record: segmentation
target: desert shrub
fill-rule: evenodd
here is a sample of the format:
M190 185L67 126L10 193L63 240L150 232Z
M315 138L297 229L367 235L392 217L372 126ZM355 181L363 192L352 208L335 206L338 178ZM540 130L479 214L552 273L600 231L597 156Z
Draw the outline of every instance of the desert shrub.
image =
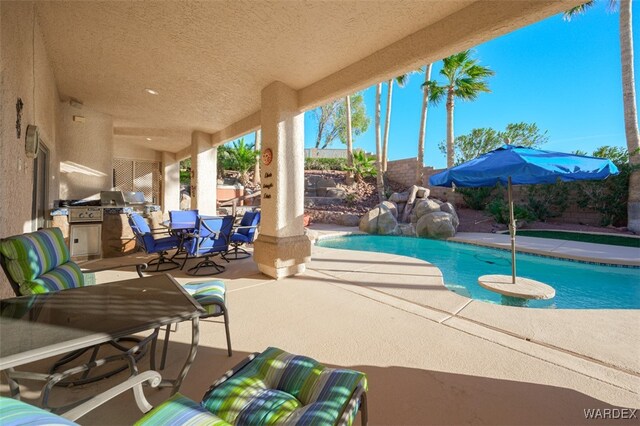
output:
M489 202L490 197L496 187L463 188L456 188L456 191L460 193L463 197L464 203L470 208L474 210L484 210Z
M528 199L527 207L532 214L540 221L545 221L549 218L561 216L568 206L568 198L569 190L566 184L559 180L555 184L541 185L531 185L527 186L526 191Z
M573 183L577 194L577 204L582 208L586 208L597 211L601 216L601 226L625 226L627 222L627 210L629 190L629 181L632 173L639 170L640 166L629 164L629 152L624 148L619 147L603 146L595 150L592 156L611 159L619 169L619 174L600 181L585 181Z
M344 171L346 168L346 158L305 158L305 170L329 170Z
M509 216L509 205L503 198L494 198L488 205L486 210L490 213L497 223L508 224L510 219ZM532 221L536 219L535 215L524 205L514 204L514 216L517 221Z
M601 181L587 181L574 183L576 189L578 205L582 208L586 208L597 211L600 215L600 221L602 226L625 226L627 222L627 210L629 190L629 181L631 174L634 170L638 170L638 166L633 166L627 163L617 165L619 169L620 173Z

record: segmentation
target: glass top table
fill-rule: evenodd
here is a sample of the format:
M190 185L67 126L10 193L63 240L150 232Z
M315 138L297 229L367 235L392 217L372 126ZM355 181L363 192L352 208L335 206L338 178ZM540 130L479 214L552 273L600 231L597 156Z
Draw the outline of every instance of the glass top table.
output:
M204 310L171 276L165 274L64 290L58 292L0 300L0 370L10 368L106 342L117 338L187 320L192 320L194 326L191 351L187 361L174 385L176 392L195 356L198 340L198 318Z

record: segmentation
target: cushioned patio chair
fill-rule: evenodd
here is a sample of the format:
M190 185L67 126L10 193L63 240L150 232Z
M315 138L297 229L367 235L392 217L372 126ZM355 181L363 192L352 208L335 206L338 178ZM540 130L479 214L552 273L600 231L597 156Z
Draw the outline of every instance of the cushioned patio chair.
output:
M192 267L186 272L190 275L213 275L218 274L224 271L225 267L218 264L209 258L219 254L222 258L229 249L230 236L234 220L233 216L215 217L199 216L196 224L196 228L193 234L190 234L183 244L185 250L188 256L184 261L182 268L186 265L187 259L195 257L204 257L204 259ZM214 268L214 272L205 272L208 268ZM201 269L206 269L204 274L199 273Z
M232 357L232 351L229 327L229 322L228 309L226 305L226 288L224 282L216 280L201 282L189 282L182 287L207 311L198 318L202 319L223 316L228 351L228 355ZM160 370L164 369L170 334L170 326L166 326L166 330L160 367Z
M16 295L21 296L46 293L84 286L95 283L93 273L109 270L135 267L138 274L142 278L142 271L146 269L146 264L115 266L100 269L88 270L82 270L71 258L60 228L49 228L26 234L10 237L0 240L0 263ZM88 350L94 350L94 357L99 349L99 345L88 349L72 352L59 360L50 370L50 374L54 374L60 367L77 358ZM126 365L101 375L91 377L85 375L83 379L78 380L61 382L60 385L79 384L90 383L115 374L129 367ZM130 349L118 343L129 341L137 345L142 341L137 338L125 338L109 342L110 345L125 353ZM146 344L144 350L136 354L136 360L140 359L146 350ZM152 356L152 363L156 362Z
M197 424L226 425L258 425L275 424L298 425L352 425L359 409L361 413L362 424L366 425L368 420L366 396L367 386L366 374L352 370L328 368L309 357L294 355L277 348L269 348L262 353L252 355L212 385L205 394L201 403L197 404L178 393L145 415L136 425Z
M248 211L245 212L239 225L235 228L230 240L230 244L232 248L227 254L227 258L231 260L243 259L251 256L251 254L239 246L253 243L257 233L257 228L260 222L261 215L259 211L253 212Z
M155 266L155 270L149 270L149 272L166 272L180 267L180 264L171 259L166 257L169 250L178 249L180 242L180 238L173 235L168 235L168 230L152 230L149 226L144 218L138 214L133 213L128 216L129 223L134 233L139 248L143 249L148 254L158 254L158 257L147 263L149 268ZM154 235L159 235L164 234L167 236L160 238L155 238Z

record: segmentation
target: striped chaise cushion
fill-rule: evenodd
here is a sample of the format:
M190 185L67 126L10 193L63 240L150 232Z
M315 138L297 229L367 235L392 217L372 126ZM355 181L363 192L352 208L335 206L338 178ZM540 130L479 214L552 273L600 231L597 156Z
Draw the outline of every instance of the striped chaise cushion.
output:
M47 292L49 287L56 289L75 287L84 285L82 274L78 275L79 267L68 267L61 275L38 281L41 276L64 264L70 262L70 256L61 231L58 227L40 230L32 233L7 238L0 241L0 251L6 259L6 267L13 280L19 284L24 294L42 293ZM72 281L62 282L61 280L65 273Z
M271 424L318 425L336 424L345 410L356 387L360 384L366 391L367 383L365 374L353 370L328 368L308 357L293 355L276 348L269 348L240 371L222 384L208 391L201 403L206 409L233 425L267 425ZM352 424L357 410L357 406L347 414L347 423Z
M4 426L41 425L76 425L78 424L39 408L12 398L0 397L0 425Z
M195 282L185 284L184 288L207 312L204 316L213 316L221 314L222 310L219 304L225 305L225 296L226 290L225 285L222 281L216 280L197 283Z
M170 425L193 426L229 426L229 424L211 413L195 402L178 393L155 408L138 421L134 426L161 426Z

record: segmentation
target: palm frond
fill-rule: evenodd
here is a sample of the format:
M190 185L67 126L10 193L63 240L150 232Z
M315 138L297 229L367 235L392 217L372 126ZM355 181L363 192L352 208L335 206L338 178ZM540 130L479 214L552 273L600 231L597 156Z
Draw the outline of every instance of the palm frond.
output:
M566 21L570 21L575 16L583 14L595 4L595 0L589 0L583 4L573 7L569 9L563 13L563 19ZM610 4L614 4L617 0L610 0Z

